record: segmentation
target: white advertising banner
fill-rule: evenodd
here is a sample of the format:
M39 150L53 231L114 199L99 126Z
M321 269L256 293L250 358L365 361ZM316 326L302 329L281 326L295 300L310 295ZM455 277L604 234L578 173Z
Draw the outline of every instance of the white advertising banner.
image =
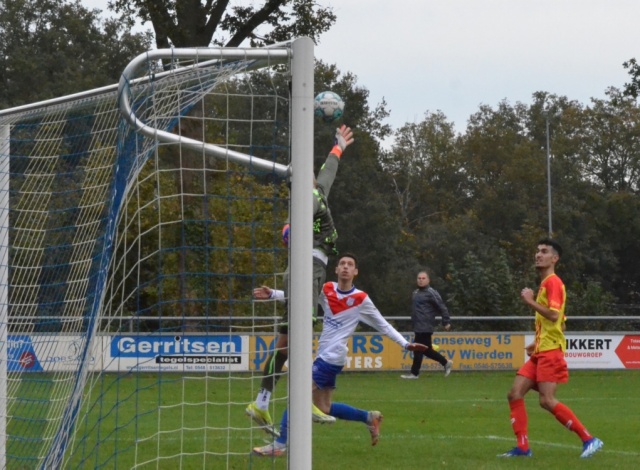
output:
M92 371L135 371L216 372L261 370L273 344L273 337L245 335L212 335L198 334L176 335L99 335L88 357ZM533 342L533 334L515 334L490 335L437 335L433 342L439 345L443 354L453 358L458 370L517 369L522 364L522 346ZM22 335L8 335L7 346L7 368L9 372L44 372L76 370L84 350L84 341L81 336L46 334ZM640 335L600 334L568 334L565 356L570 369L640 369ZM359 359L365 364L383 360L386 370L404 370L410 363L410 358L401 357L395 347L384 348L376 335L354 335L351 347L356 370ZM472 349L468 342L474 342Z
M118 335L106 337L107 344L105 348L104 363L104 371L171 371L204 372L249 371L249 341L248 336L235 335L206 335L189 334L185 335Z
M567 348L565 352L565 356L569 369L613 369L640 368L640 335L602 334L585 335L566 334ZM525 344L531 343L535 335L525 335Z
M37 372L70 371L77 370L85 348L84 338L80 336L47 334L20 335L9 335L7 342L7 366L9 372ZM88 357L92 370L99 370L102 366L101 356L102 342L100 337L95 343Z

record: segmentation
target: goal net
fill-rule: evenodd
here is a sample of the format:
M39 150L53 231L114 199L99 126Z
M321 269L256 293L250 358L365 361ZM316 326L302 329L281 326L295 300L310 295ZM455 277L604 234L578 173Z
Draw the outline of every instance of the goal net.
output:
M268 436L243 413L259 387L263 362L272 346L283 304L252 301L252 288L265 284L279 288L289 255L279 236L286 217L303 220L311 205L313 110L313 44L306 38L262 49L180 49L152 51L133 60L118 85L0 112L0 460L1 468L248 468L252 449ZM274 395L272 414L276 420L286 405L302 431L310 431L310 416L295 418L298 408L310 409L311 328L305 322L291 318L291 345L306 344L290 373L300 369L300 398L290 398L284 385ZM310 243L291 244L292 264L291 307L310 312L311 224L300 223L291 236Z

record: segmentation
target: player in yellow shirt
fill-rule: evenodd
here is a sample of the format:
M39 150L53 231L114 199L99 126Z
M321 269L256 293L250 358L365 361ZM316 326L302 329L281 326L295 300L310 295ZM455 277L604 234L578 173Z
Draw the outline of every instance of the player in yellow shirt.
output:
M555 272L555 266L562 254L562 248L555 240L543 239L538 243L535 259L535 267L542 282L535 300L533 290L525 287L521 292L521 299L535 311L535 340L525 348L529 358L518 371L507 397L509 403L512 428L517 439L517 446L498 457L529 457L533 455L528 442L528 421L524 398L527 392L532 389L538 391L540 406L550 412L563 426L577 434L583 442L582 458L590 457L603 447L603 442L589 433L570 408L559 401L555 396L557 385L568 381L568 370L564 355L566 340L564 333L566 294L564 283Z

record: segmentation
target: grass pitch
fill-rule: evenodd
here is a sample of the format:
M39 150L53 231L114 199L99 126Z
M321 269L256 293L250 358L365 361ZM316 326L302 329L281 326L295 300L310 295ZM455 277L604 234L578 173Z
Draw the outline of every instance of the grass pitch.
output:
M314 425L313 450L313 468L318 470L362 468L373 469L407 469L430 468L467 469L513 469L517 468L578 469L598 468L637 469L640 464L640 441L638 437L640 418L640 371L571 371L569 383L559 386L557 397L572 409L591 433L604 441L604 448L591 459L579 459L582 448L580 439L561 425L551 414L539 407L536 392L531 392L526 396L530 444L534 454L532 458L499 459L495 456L515 446L515 438L512 432L506 395L512 384L514 372L475 372L453 373L447 378L436 372L422 373L419 380L402 380L399 373L344 373L339 377L335 400L366 409L378 409L384 414L380 441L376 447L371 447L368 431L359 423L339 421L333 426ZM272 468L273 461L258 463L254 457L251 468Z
M418 380L402 380L399 372L342 373L333 400L368 410L379 410L384 414L380 441L376 447L371 447L369 434L363 423L339 421L334 425L313 425L313 470L369 469L396 470L426 468L461 469L590 469L640 469L640 441L638 437L640 418L640 370L571 371L569 383L559 386L558 398L570 407L593 434L604 441L604 448L591 459L580 459L582 444L575 434L566 430L552 415L539 407L536 392L530 392L526 397L532 458L499 459L497 455L515 446L506 397L515 372L454 372L446 379L441 372L423 372ZM106 375L105 381L112 380L99 401L104 418L77 423L99 439L88 437L70 463L73 468L236 469L288 469L287 457L267 458L251 455L251 449L268 441L268 436L253 425L244 412L247 403L253 400L260 377L247 375L232 378L196 376L184 379L172 374L163 374L161 381L154 374L140 374L122 381ZM284 378L278 386L274 419L279 423L284 402L279 395L285 393L287 385Z

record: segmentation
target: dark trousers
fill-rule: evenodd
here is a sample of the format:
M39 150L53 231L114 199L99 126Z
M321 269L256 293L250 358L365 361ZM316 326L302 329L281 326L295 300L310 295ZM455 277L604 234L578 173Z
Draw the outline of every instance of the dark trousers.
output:
M422 365L423 355L439 363L444 367L447 363L447 359L439 353L432 349L432 333L420 332L415 332L414 342L424 344L430 348L424 353L413 351L413 361L411 369L411 373L416 376L418 376Z

